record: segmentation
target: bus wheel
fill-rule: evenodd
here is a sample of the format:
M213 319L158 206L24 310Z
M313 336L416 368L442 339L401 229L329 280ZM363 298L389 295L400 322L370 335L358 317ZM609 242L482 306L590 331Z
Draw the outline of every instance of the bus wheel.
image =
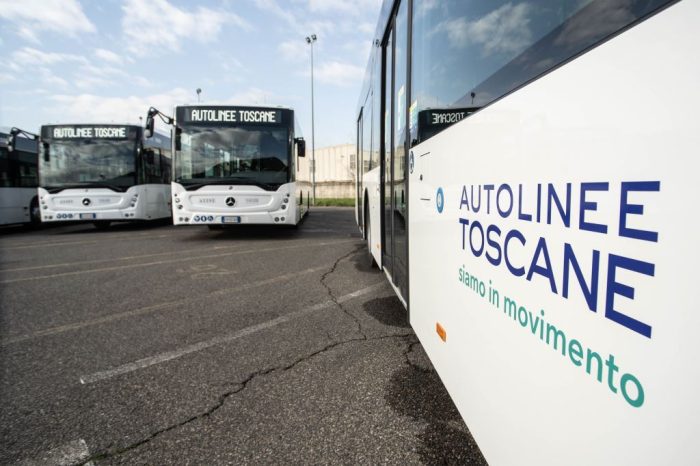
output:
M29 210L30 214L30 221L29 226L32 228L39 228L41 225L41 216L39 206L38 198L34 197L31 202Z
M111 223L110 221L97 221L92 223L94 225L96 229L101 230L105 230L109 228Z

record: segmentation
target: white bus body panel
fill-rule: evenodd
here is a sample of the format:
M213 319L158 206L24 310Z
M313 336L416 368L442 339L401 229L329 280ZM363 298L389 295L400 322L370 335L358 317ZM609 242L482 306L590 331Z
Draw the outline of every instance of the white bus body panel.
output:
M38 188L39 203L42 222L81 221L117 221L150 220L165 218L171 216L170 197L170 186L161 184L148 184L129 187L126 192L117 192L104 188L86 188L66 189L52 195L45 188Z
M487 460L493 465L699 464L697 441L700 436L700 337L700 313L697 309L697 266L700 262L697 177L700 172L700 85L700 2L684 0L412 149L416 166L410 176L410 321ZM541 237L546 243L557 293L544 275L516 276L503 261L493 266L480 251L480 234L476 226L470 243L470 228L477 220L484 230L495 224L502 233L490 238L502 247L507 233L518 229L527 244L513 239L508 257L514 267L529 268ZM594 249L600 252L597 312L590 311L574 271L570 270L569 299L562 297L563 256L566 242L574 250L586 282L590 284ZM572 183L570 227L566 228L555 206L550 225L546 220L546 198L543 194L542 221L534 221L537 185L553 184L562 199L568 182ZM637 205L624 214L627 228L658 233L658 242L620 236L622 182L659 181L659 191L630 191L626 205ZM618 267L613 287L608 272L611 253L655 265L653 276ZM609 287L614 299L614 309L653 328L650 339L606 317ZM584 222L607 226L607 234L580 229L581 182L609 182L608 190L587 190ZM644 400L638 408L626 400L620 388L623 374L632 374L643 388ZM557 349L540 337L537 317L565 333L566 342ZM496 191L506 182L514 191L514 210L504 218L496 206ZM488 214L484 190L479 212L470 193L464 206L462 189L494 184ZM598 381L596 358L586 351L597 351L605 364L612 353L617 372L603 365L602 381ZM517 301L518 317L516 321L503 311L504 296ZM628 398L639 405L639 394L631 378L624 379ZM476 278L477 292L460 281L460 271ZM439 187L445 192L442 214L437 210ZM490 289L499 291L500 304L490 304ZM446 342L437 335L437 322L446 330ZM462 217L469 221L464 250ZM487 242L484 249L496 260L496 249ZM524 215L533 214L533 221L519 220L519 205ZM508 195L502 194L500 207L507 213ZM633 299L624 296L626 285L634 289ZM546 267L545 257L540 253L537 265ZM615 393L607 380L612 372ZM583 347L581 358L573 339ZM521 185L523 201L518 200Z
M247 185L208 185L193 191L187 191L180 183L172 182L172 198L173 220L175 225L211 225L234 224L263 224L296 225L307 212L307 206L299 204L298 200L295 196L296 190L296 183L287 183L279 187L277 191L267 191L257 186Z
M369 204L369 217L370 223L369 234L369 238L365 238L370 248L370 252L378 265L382 268L381 253L381 210L380 173L380 168L376 167L363 175L363 181L366 191L367 201Z
M30 210L31 200L36 194L36 188L2 187L0 190L0 225L27 223L31 222Z

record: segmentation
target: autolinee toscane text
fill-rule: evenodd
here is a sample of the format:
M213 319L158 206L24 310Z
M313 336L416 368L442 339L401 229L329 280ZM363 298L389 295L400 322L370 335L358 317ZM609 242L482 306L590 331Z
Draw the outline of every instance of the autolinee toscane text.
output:
M662 187L660 181L622 181L615 184L610 182L544 183L523 185L497 184L463 185L460 193L458 222L461 230L461 249L477 258L482 258L495 267L504 269L514 277L522 278L565 299L576 293L581 294L592 316L600 312L612 325L620 325L641 336L652 339L653 324L648 320L633 315L633 305L626 306L624 311L615 303L618 297L626 298L633 304L636 289L629 283L646 283L655 276L655 264L628 254L607 252L607 267L601 267L601 251L596 248L575 246L574 241L561 241L568 231L576 229L599 236L601 245L618 244L605 239L613 235L621 239L650 245L659 241L659 233L648 227L648 220L644 218L645 202L652 203ZM642 384L632 374L624 374L621 379L623 396L632 406L639 407L643 404L644 394ZM544 224L546 234L540 235L539 229L517 227L526 225ZM530 323L542 321L540 325L545 326L543 313L526 321ZM627 384L635 384L637 394L633 396L626 392ZM605 362L613 374L614 358ZM610 374L610 389L617 393ZM460 281L467 270L460 269ZM484 221L485 216L491 216L493 220ZM526 235L523 231L539 231ZM599 288L606 290L599 297ZM511 311L514 318L519 309ZM553 263L552 257L560 259ZM544 339L546 330L541 330Z

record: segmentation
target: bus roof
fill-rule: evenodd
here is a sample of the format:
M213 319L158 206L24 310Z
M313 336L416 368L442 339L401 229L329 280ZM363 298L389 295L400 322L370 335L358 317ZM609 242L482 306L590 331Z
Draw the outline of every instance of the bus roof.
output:
M279 106L271 105L263 105L241 104L217 104L195 103L187 104L176 105L175 108L193 107L197 107L218 108L218 107L225 108L232 107L241 108L262 109L266 109L285 110L294 111L294 108L278 105Z

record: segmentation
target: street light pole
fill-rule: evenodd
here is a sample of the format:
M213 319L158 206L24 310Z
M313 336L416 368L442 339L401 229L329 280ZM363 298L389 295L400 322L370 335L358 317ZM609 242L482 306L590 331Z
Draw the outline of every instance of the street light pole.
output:
M314 68L313 63L313 45L317 38L315 34L306 37L306 41L311 47L311 103L312 133L311 143L312 149L312 168L311 172L312 176L312 189L313 203L315 206L316 196L316 191L315 174L316 170L315 159L315 150L314 117L314 83L313 72Z

